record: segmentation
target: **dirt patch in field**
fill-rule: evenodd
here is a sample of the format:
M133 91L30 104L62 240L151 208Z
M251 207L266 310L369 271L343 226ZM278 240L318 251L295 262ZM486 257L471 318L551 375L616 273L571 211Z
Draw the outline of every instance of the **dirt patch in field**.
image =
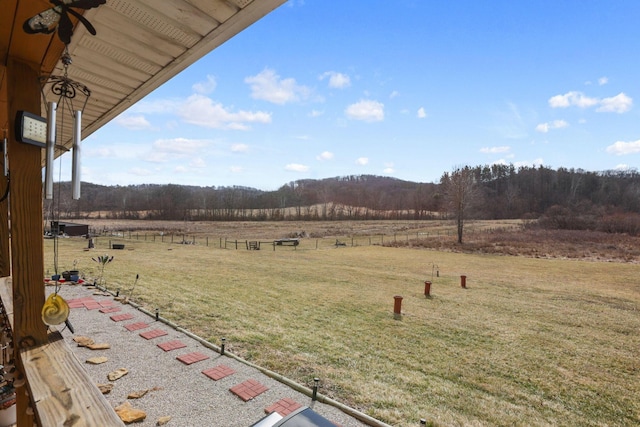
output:
M454 238L421 239L417 241L401 242L390 242L389 246L406 246L466 253L481 253L531 257L539 258L577 259L608 262L623 262L636 263L640 262L640 239L629 235L587 231L524 229L519 231L505 230L496 230L490 233L479 233L466 235L463 244L458 244Z

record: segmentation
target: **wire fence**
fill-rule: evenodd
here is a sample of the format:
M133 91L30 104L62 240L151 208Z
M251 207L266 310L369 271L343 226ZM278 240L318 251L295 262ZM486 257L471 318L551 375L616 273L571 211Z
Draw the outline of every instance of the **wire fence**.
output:
M295 250L302 249L306 250L380 245L392 245L398 243L408 243L415 242L425 239L457 237L457 229L453 226L430 231L422 231L387 234L340 236L334 236L318 238L312 237L299 237L270 239L260 238L233 238L183 233L122 231L109 231L100 233L92 232L89 244L89 248L98 243L98 239L103 245L107 239L109 249L124 249L126 242L141 242L161 244L167 244L196 245L220 249L235 250ZM518 231L522 226L515 226L491 227L470 227L465 230L465 236L471 236L478 234L489 234L508 231Z

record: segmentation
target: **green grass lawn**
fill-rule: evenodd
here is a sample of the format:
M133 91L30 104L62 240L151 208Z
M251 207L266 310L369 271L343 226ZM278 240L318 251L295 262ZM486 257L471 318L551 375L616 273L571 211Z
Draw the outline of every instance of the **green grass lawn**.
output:
M76 268L89 277L97 274L97 265L90 258L107 253L116 257L105 269L106 287L128 295L138 273L140 277L132 299L216 344L225 336L228 350L310 387L315 376L321 378L321 392L394 426L416 426L422 417L438 425L513 425L628 426L640 424L640 286L638 265L630 264L462 254L380 246L326 247L316 251L314 244L256 251L221 249L211 247L124 240L125 250L107 250L107 238L99 238L96 249L86 251L87 240L59 239L59 271ZM45 241L45 271L53 272L52 240ZM394 295L403 295L402 320L393 320ZM436 264L440 277L434 276L430 299L424 298L424 280L430 280ZM467 290L460 287L461 274L467 275ZM76 332L82 335L82 325L76 325Z

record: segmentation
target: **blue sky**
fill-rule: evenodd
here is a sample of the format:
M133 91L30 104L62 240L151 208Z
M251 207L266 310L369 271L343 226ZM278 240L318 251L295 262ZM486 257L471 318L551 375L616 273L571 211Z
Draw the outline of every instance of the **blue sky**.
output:
M365 174L383 175L420 182L437 182L442 174L457 166L500 163L575 168L591 171L637 168L640 158L639 70L640 4L637 0L436 1L430 0L291 0L177 76L83 142L83 180L108 185L167 183L207 186L243 185L271 191L290 181Z

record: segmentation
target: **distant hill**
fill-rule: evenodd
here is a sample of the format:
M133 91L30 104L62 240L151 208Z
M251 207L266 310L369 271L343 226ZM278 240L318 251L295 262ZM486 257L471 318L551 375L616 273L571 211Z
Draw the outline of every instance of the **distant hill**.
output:
M78 201L71 200L70 182L57 183L55 204L47 201L47 215L63 218L101 215L112 218L127 218L181 220L268 220L409 219L428 219L448 211L447 199L440 184L412 182L384 176L366 175L352 175L318 180L306 179L289 182L273 192L242 186L221 187L211 186L207 187L151 184L124 186L106 186L90 183L82 183L82 198ZM485 165L473 167L475 182L480 197L474 202L472 217L480 219L538 218L554 206L556 213L559 208L582 215L588 214L598 216L640 212L640 175L635 171L616 171L594 172L562 168L555 170L543 166L516 168L512 165Z

